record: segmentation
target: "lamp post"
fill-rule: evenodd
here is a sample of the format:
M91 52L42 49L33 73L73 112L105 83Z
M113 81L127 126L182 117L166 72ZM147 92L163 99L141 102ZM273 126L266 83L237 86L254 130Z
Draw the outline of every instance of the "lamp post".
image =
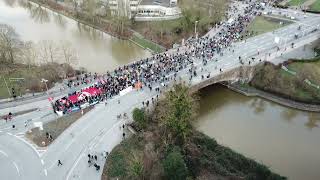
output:
M195 21L195 37L198 38L197 31L197 27L198 21Z

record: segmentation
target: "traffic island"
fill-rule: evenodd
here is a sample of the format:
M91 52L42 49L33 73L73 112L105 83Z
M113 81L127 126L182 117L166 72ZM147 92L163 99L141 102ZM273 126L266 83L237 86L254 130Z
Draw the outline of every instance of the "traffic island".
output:
M87 107L89 108L83 109L83 113L80 111L60 117L53 121L43 124L43 127L41 131L39 127L37 127L30 130L30 131L26 133L26 137L38 146L40 147L44 147L48 146L60 135L69 127L75 122L80 119L83 115L89 112L89 111L93 109L93 107Z

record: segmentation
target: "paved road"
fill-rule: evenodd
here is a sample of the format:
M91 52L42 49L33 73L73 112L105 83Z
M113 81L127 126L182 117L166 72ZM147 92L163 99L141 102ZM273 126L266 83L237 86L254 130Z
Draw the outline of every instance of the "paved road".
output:
M24 179L29 180L40 180L45 179L46 175L42 164L40 159L36 152L29 146L15 136L4 133L0 133L0 167L1 171L0 175L0 179L5 180L19 180Z
M65 131L50 145L46 151L40 154L37 150L28 145L17 137L20 132L15 135L11 135L13 130L5 129L8 125L2 125L2 133L0 141L9 144L5 146L0 146L0 159L11 157L5 162L0 160L0 167L6 167L8 172L12 172L12 178L16 178L19 172L30 179L43 179L44 175L48 179L100 179L101 172L96 172L92 167L88 168L87 159L87 153L98 155L98 164L103 166L104 160L100 154L104 151L111 151L112 148L121 141L122 130L120 129L120 125L131 118L118 120L116 116L121 113L127 112L128 115L133 108L141 106L141 102L155 96L155 92L151 92L146 89L142 91L134 91L124 96L115 97L109 101L107 106L100 104L96 106L93 110L86 114L69 128ZM251 57L255 57L264 61L269 61L276 62L275 59L283 54L291 51L313 41L319 37L319 31L309 34L315 28L314 25L320 24L320 20L319 16L309 15L305 16L300 14L299 22L293 24L272 32L260 35L246 40L246 42L239 42L233 43L231 47L224 50L224 55L218 58L218 62L210 61L205 67L200 60L195 59L195 66L205 69L196 77L192 79L191 84L198 84L201 80L201 74L205 75L209 73L213 76L220 74L219 68L222 68L224 72L240 66L238 59L239 55L248 62ZM24 119L30 118L34 118L40 114L44 115L50 110L44 110L48 103L47 100L26 104L16 107L16 109L32 107L42 107L43 110L38 113L32 113L19 117L15 120L20 126ZM188 82L188 69L185 69L177 74L184 80ZM34 170L28 171L29 162L35 165ZM56 166L59 158L63 164L61 167ZM295 33L304 36L294 40ZM280 37L280 43L275 43L275 37ZM295 45L293 49L290 45L293 41ZM19 171L16 168L13 162L17 163ZM298 31L298 26L302 26L302 30ZM275 50L277 46L280 47L280 51ZM5 175L11 178L11 174ZM250 64L255 65L257 61ZM47 176L43 173L47 171ZM7 108L1 111L9 110ZM21 149L22 152L16 152ZM120 99L120 104L117 103ZM38 153L40 157L37 157Z

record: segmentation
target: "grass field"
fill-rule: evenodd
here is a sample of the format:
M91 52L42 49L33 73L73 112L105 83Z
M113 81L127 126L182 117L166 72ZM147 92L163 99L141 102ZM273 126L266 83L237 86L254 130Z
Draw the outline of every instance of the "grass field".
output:
M308 0L290 0L288 3L289 6L297 6L301 5L306 1Z
M319 11L320 13L320 0L316 0L310 7L311 10L315 11Z
M268 32L270 32L277 29L285 26L290 24L291 23L290 21L286 21L274 18L267 17L261 16L257 16L249 25L246 30L246 34L244 35L248 38L249 37L251 37ZM281 21L282 23L282 24L280 23Z
M146 49L149 49L154 52L157 53L163 52L165 49L158 45L148 40L143 38L144 37L140 37L136 35L133 35L131 39L133 41L141 46Z

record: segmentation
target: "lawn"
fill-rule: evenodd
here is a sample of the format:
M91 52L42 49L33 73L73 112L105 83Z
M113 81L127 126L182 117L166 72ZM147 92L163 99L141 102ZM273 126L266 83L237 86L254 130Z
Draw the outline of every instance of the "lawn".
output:
M31 129L31 132L27 132L26 137L40 147L44 147L49 145L54 141L49 141L46 136L46 132L50 133L54 139L59 138L57 137L61 134L69 127L75 122L82 117L81 111L79 111L74 113L62 116L55 120L42 125L44 126L42 132L38 127L36 128ZM93 107L89 107L83 110L84 114L88 113L92 108ZM46 142L43 145L42 142Z
M257 16L248 26L246 29L246 35L244 36L251 37L268 32L272 31L290 24L292 23L290 21L286 21L275 18L261 16ZM282 21L282 25L281 23Z
M149 40L145 39L142 37L136 36L138 35L133 35L131 39L133 41L141 46L146 49L149 49L154 52L157 53L163 52L165 49L155 43L154 43Z
M299 6L301 5L306 1L308 0L290 0L288 3L289 6Z
M310 7L311 10L315 11L319 11L320 13L320 0L316 0Z

